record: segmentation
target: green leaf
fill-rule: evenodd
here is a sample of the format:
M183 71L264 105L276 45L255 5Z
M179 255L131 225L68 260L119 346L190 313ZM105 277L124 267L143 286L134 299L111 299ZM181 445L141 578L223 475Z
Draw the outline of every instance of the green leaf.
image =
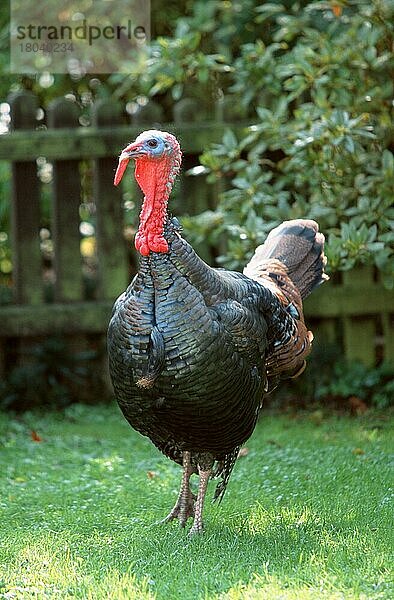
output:
M387 177L389 175L394 175L394 157L392 153L387 149L385 149L382 154L382 164L383 170Z
M172 87L171 92L173 99L176 101L180 99L182 95L183 91L183 87L184 87L182 83L177 83L179 84L176 84Z
M355 149L354 141L353 140L350 136L346 136L344 139L344 145L347 151L351 153L354 153Z
M231 129L226 129L222 139L223 144L228 150L232 150L237 147L238 143L238 141L234 133Z

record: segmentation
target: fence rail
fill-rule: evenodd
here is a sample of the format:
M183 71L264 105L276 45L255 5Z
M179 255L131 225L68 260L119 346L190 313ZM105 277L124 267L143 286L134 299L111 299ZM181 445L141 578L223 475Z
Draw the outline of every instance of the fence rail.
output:
M36 130L33 137L25 131L15 131L11 134L0 136L0 160L27 161L43 156L51 160L60 159L71 159L77 157L81 159L91 159L105 157L116 157L122 147L140 133L143 127L134 125L119 125L115 127L81 127L74 131L64 128L60 130ZM186 154L200 154L211 143L219 142L225 129L230 126L235 134L243 132L248 125L217 123L218 122L202 123L187 122L180 124L174 122L166 125L175 135L181 139L182 147Z
M111 184L119 150L147 126L142 118L138 124L125 125L119 106L102 100L93 107L90 127L80 126L79 111L75 103L64 98L55 101L47 108L46 129L37 128L38 99L32 93L22 92L10 97L12 131L0 137L0 159L12 163L12 195L10 209L12 220L13 302L0 307L0 373L10 367L7 357L7 347L16 340L22 345L51 334L79 335L84 344L90 335L103 335L106 329L113 300L127 285L131 271L124 235L122 192ZM371 365L380 359L394 360L393 326L394 314L394 296L374 280L372 270L367 268L345 274L341 283L330 282L319 289L306 301L305 310L308 322L316 331L321 343L339 341L347 358L360 360ZM91 177L91 199L95 206L97 283L94 299L87 301L83 281L83 264L80 247L80 208L84 174L80 170L81 162L89 162ZM182 122L182 111L177 111L174 123L161 125L177 135L181 142L187 169L198 163L198 155L213 142L219 142L226 127L230 127L239 135L247 125L218 122ZM54 259L51 269L53 276L53 302L46 302L43 275L43 259L39 241L42 187L37 172L37 160L41 157L52 163L53 177L51 192L51 231L54 247ZM190 178L183 174L181 178L181 190L187 190L188 205L205 209L212 193L201 176ZM152 126L148 110L145 119ZM198 119L198 106L193 117Z

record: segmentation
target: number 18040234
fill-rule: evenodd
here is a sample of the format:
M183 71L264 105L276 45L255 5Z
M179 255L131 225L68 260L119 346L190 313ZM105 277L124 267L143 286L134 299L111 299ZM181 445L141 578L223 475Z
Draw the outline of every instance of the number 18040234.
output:
M52 43L27 42L18 44L22 53L42 53L46 54L57 53L65 53L74 51L74 47L73 43L69 42L60 42Z

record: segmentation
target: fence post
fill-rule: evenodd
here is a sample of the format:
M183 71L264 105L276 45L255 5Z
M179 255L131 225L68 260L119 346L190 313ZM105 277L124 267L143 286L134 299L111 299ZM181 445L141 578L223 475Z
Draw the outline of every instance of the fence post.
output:
M199 158L198 154L192 154L184 153L182 161L182 169L180 181L180 199L174 205L174 212L181 214L197 215L209 209L210 207L210 190L205 180L205 176L201 174L197 175L188 174L188 171L199 165ZM174 105L173 110L174 121L176 125L180 125L184 123L195 123L203 120L205 115L205 111L198 100L193 98L184 98ZM214 254L212 249L206 244L196 245L195 249L202 259L212 265L214 261ZM182 136L180 135L180 142L182 147Z
M199 164L199 158L198 154L184 154L182 161L181 193L180 210L191 215L197 215L209 208L209 191L203 175L191 175L186 172ZM195 123L203 120L205 114L199 104L198 100L191 98L184 98L175 104L173 109L174 121L176 125L186 123Z
M126 249L126 245L123 233L123 219L122 190L112 185L117 162L117 157L97 158L94 162L93 178L94 192L97 214L97 245L99 276L99 298L113 300L124 290L129 278L129 272ZM122 111L120 105L108 100L100 100L93 105L92 114L93 125L97 127L114 126L122 123Z
M381 314L382 322L383 344L383 360L388 363L394 366L394 312L393 305L388 304L386 308L388 308ZM384 286L383 285L382 277L380 273L378 277L378 282L380 286Z
M353 361L360 361L369 366L373 366L376 361L376 325L374 315L374 307L371 305L371 316L367 315L356 317L343 317L344 352L346 359ZM355 267L353 270L344 272L343 277L344 285L351 287L355 293L361 293L359 292L369 284L373 285L372 268L366 267Z
M12 162L12 210L11 215L14 294L14 301L19 304L40 304L43 299L42 270L39 238L40 220L39 192L40 188L37 173L37 166L35 161ZM33 130L37 124L36 115L39 101L35 95L27 91L22 91L10 95L8 99L11 111L11 130Z
M382 316L382 322L384 343L384 360L389 363L394 364L394 315L388 312L384 312Z
M55 288L55 301L72 301L81 300L83 293L79 227L80 223L79 209L80 205L80 187L79 160L56 160L53 164L53 213L52 217L55 254L54 264L56 277ZM79 108L73 101L64 98L60 98L53 101L48 108L48 126L52 128L71 128L78 127Z
M150 100L144 105L139 106L136 112L132 116L132 123L136 125L142 125L149 122L151 129L162 126L161 125L164 121L164 111L162 106L157 102L153 100Z

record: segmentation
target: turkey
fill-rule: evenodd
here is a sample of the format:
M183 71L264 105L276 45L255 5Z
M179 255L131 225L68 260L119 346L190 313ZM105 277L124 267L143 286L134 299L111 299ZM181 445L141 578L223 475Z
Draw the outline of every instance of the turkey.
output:
M275 388L280 380L298 376L303 370L313 337L304 324L302 301L316 286L325 280L324 238L314 221L299 219L285 222L271 232L263 245L259 246L243 273L212 268L202 261L181 235L178 221L171 218L167 210L168 199L181 163L181 149L175 137L167 132L152 130L142 133L121 152L114 182L119 185L130 158L135 160L135 177L144 195L135 246L140 256L139 270L128 288L115 302L108 332L108 345L110 372L116 396L123 414L132 427L149 438L160 451L183 467L179 497L164 522L178 519L182 527L193 517L191 535L203 530L202 512L208 482L211 477L219 478L213 499L222 499L241 446L254 430L264 394ZM190 479L194 472L200 477L197 496L191 490Z

